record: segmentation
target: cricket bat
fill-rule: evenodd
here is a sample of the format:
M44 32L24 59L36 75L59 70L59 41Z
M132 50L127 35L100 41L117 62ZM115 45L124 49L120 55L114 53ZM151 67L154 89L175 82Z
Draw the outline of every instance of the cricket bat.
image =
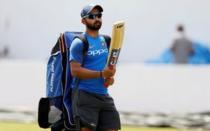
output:
M108 59L107 64L107 66L111 68L116 65L118 60L121 48L123 43L124 33L124 29L125 23L123 21L119 21L113 24L112 33L111 42L110 46Z
M124 31L125 25L124 21L118 21L114 23L112 29L112 34L110 47L109 52L107 64L108 67L111 68L117 64L120 52L122 47L124 35ZM108 85L105 80L105 87L108 87Z

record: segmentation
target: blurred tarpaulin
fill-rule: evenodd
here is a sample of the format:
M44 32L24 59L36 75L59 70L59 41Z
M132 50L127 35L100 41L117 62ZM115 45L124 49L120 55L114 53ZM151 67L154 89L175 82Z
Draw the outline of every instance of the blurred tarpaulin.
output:
M198 42L194 42L193 44L194 54L191 55L188 60L188 64L210 64L210 48L209 48L203 44L202 44ZM166 49L158 58L150 59L146 61L146 63L153 64L170 64L174 63L174 56L171 50L170 49Z

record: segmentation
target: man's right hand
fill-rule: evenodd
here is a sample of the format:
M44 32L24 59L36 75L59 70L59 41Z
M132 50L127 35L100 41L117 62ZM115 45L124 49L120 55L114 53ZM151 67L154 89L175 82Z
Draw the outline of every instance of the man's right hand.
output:
M105 78L109 78L114 76L116 71L116 67L115 66L111 68L110 67L106 67L102 72L102 76Z

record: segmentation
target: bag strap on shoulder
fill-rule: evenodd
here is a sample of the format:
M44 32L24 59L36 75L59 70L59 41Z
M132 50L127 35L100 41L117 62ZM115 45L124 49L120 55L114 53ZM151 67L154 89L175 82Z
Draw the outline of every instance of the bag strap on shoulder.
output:
M88 50L89 46L88 40L87 39L85 35L86 34L81 34L77 37L83 42L83 57L84 57Z
M104 38L107 45L108 50L110 47L111 41L111 37L107 35L102 35Z

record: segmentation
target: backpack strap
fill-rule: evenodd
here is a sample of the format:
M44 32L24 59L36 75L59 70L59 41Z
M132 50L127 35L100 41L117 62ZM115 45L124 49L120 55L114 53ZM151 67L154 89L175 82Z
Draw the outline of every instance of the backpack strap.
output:
M60 40L59 45L61 53L65 53L67 49L66 46L65 41L64 34L61 33L60 36L59 42Z
M85 35L86 34L81 34L76 38L79 38L83 43L83 58L85 56L88 50L89 46L88 40L87 39Z
M107 35L102 35L104 38L107 45L108 50L110 47L111 41L111 37Z

